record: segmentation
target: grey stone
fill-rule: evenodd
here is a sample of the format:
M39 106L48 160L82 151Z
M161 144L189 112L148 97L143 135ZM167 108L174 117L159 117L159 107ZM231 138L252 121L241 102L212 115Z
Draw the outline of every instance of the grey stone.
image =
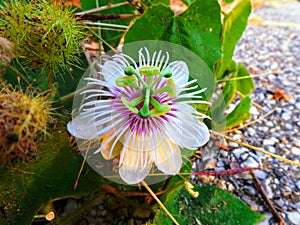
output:
M293 128L292 124L288 123L286 123L284 127L288 130L292 130Z
M299 179L296 183L297 188L300 190L300 181ZM300 204L299 202L299 206L300 208Z
M267 173L261 170L255 170L254 173L256 177L262 180L265 180L267 176Z
M73 212L78 206L77 202L75 200L71 199L69 199L65 207L64 208L65 213L68 214Z
M287 212L288 219L295 225L300 225L300 213L296 211L292 211L294 212Z
M250 158L246 158L248 159L242 163L241 166L244 167L258 167L259 165L259 163L251 157L248 157Z
M248 195L255 195L257 193L255 189L251 186L244 186L243 189L246 193Z
M245 148L238 148L240 149L236 149L232 151L232 152L237 159L239 159L240 158L242 154L247 153L248 153L248 150Z

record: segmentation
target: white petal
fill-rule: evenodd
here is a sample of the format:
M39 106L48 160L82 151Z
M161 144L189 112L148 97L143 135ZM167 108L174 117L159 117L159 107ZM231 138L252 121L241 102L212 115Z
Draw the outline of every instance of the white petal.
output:
M146 136L141 134L139 135L135 132L129 131L123 136L127 138L123 143L124 146L121 152L120 163L120 168L119 172L121 177L126 183L131 184L137 183L143 180L149 173L152 166L154 152L151 148L151 135Z
M104 76L104 80L107 82L109 87L115 86L116 84L115 82L116 78L120 77L124 75L124 71L125 67L122 65L114 61L110 60L108 61L106 61L102 67L101 65L102 70L101 74Z
M189 72L187 64L183 61L175 61L171 63L170 63L168 67L172 72L172 77L175 83L178 88L178 89L184 87L188 81L189 76Z
M126 165L122 165L119 171L120 176L124 182L125 181L128 184L136 184L140 182L145 179L145 178L149 173L151 169L151 165L141 168L131 167Z
M192 112L186 111L183 110L190 110L192 109L185 104L178 104L178 109L179 107L178 115L180 119L181 117L182 123L182 137L183 137L180 141L180 145L184 148L194 150L208 142L210 135L209 131L205 124L198 119L191 115Z
M92 116L87 116L83 114L79 114L79 115L75 117L67 124L67 128L68 130L71 134L73 136L80 139L86 139L90 140L96 138L97 136L97 129L93 122L90 122L94 119L90 117Z
M155 159L155 163L158 169L164 173L166 174L173 175L177 174L180 170L182 163L181 153L179 147L174 143L166 139L165 141L161 143L161 144L157 150L156 158Z

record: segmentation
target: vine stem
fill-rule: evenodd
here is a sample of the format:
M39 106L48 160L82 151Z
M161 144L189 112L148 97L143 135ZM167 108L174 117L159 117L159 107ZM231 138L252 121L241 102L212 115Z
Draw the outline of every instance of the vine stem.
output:
M127 2L123 2L115 4L110 4L103 6L99 7L98 5L97 8L92 9L77 13L74 15L84 15L90 13L92 13L100 11L107 9L109 9L121 6L128 4L130 3ZM96 5L98 2L99 1L96 1Z
M299 167L300 167L300 163L298 163L294 161L290 160L275 154L269 152L261 148L256 147L242 142L234 139L218 132L212 131L211 132L211 133L226 139L248 148L251 149L255 150L270 156L278 159L279 160L295 165Z
M180 225L173 216L167 209L163 204L158 198L148 185L144 180L141 182L152 196L157 202L160 206L165 212L172 220L176 225Z

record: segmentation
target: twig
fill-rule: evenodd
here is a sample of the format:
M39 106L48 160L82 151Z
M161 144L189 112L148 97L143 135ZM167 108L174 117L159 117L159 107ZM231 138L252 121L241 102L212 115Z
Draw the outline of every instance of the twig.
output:
M163 204L158 198L148 185L145 181L143 181L141 182L152 196L157 202L160 206L171 219L176 225L180 225L179 224L173 216L167 209Z
M135 0L127 0L134 8L142 14L144 13L144 9L140 6L138 4Z
M272 214L276 220L279 224L280 225L284 225L284 221L282 217L277 211L270 200L267 196L266 191L265 193L264 189L262 185L258 179L255 175L251 169L250 172L250 173L253 178L254 182L254 184L256 188L261 195L263 199L269 208Z
M179 173L182 175L188 175L192 174L196 175L211 176L220 176L224 175L226 176L230 176L241 173L251 171L257 169L262 169L258 167L241 167L243 168L238 168L234 169L219 171L199 171L187 173Z
M81 20L97 21L106 20L124 19L133 18L141 15L133 14L103 14L97 15L91 14L93 15L82 15L76 16Z
M107 9L113 8L121 6L128 4L128 2L121 2L123 3L111 4L110 4L103 6L92 9L77 13L75 15L79 16L80 14L80 16L90 13L92 13L100 11Z
M242 142L229 137L225 135L218 132L212 131L211 132L211 133L226 139L248 148L251 149L255 150L270 156L276 158L280 160L297 166L300 167L300 163L298 163L294 161L290 160L275 154L269 152L261 148L256 147Z

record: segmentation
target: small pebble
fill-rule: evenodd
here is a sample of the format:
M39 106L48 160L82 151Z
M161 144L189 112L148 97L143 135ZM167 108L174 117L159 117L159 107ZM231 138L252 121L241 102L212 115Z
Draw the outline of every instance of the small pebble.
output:
M296 147L292 147L291 150L292 153L296 155L300 156L300 148Z
M232 152L237 159L239 159L240 158L242 154L247 153L248 153L248 150L245 148L238 148L240 149L236 149L232 151Z
M274 147L270 145L268 145L267 147L266 145L266 150L270 152L271 153L275 154L276 152L276 151L275 147Z
M259 165L259 163L251 157L248 157L250 158L246 158L248 159L242 163L241 166L244 167L258 167Z
M261 170L254 170L254 172L255 176L261 180L265 180L267 176L267 173Z
M275 144L274 140L270 139L264 139L263 141L263 145L267 146L268 145L275 145Z
M290 221L295 225L300 225L300 213L296 211L292 211L294 212L287 212L287 215Z
M254 136L256 133L255 129L251 127L250 126L247 130L250 136Z
M286 112L282 114L282 119L286 121L290 120L291 118L291 114Z
M299 179L296 183L297 188L300 190L300 181ZM300 204L299 202L299 206L300 208Z

